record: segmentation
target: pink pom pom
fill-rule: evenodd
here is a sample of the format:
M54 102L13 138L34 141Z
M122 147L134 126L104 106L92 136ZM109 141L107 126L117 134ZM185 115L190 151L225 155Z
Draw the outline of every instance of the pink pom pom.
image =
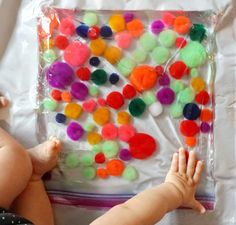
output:
M129 32L125 31L121 32L120 32L115 35L115 39L117 43L117 44L120 48L125 49L129 48L132 43L132 36Z
M118 130L119 138L121 141L128 142L130 139L131 138L135 135L136 132L134 127L131 125L123 125L119 127L119 132Z
M75 27L73 23L71 18L64 18L66 19L62 19L60 24L59 25L59 30L62 34L69 35L70 35L70 36L74 34L75 30Z

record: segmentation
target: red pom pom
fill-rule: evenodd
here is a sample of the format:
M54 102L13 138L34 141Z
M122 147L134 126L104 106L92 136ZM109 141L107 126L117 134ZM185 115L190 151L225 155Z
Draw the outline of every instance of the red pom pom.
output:
M76 71L76 75L80 78L80 80L86 81L90 80L90 74L91 74L90 70L86 67L82 67L80 68Z
M208 104L210 97L207 91L203 91L199 92L196 96L195 101L199 104L204 105Z
M96 154L95 158L95 162L99 164L101 164L105 162L105 157L103 153L99 153L97 154Z
M185 120L181 122L180 125L180 131L182 134L183 135L186 137L190 137L194 136L198 133L199 133L200 130L197 124L196 123L196 122L189 120Z
M113 91L115 92L112 92L107 96L106 101L107 105L111 107L111 108L118 109L123 106L124 102L124 99L121 93L117 92Z
M176 40L175 44L176 48L184 48L186 46L187 42L183 37L178 37Z
M124 97L127 99L133 99L131 98L135 97L136 93L136 89L131 85L127 84L128 85L125 85L122 92Z
M146 159L149 157L156 151L157 147L156 140L155 142L154 138L147 134L143 133L136 133L129 141L129 145L131 154L133 158L140 159Z
M175 62L170 66L169 71L172 77L176 79L180 79L182 78L185 73L186 75L187 70L187 67L184 62L180 61L177 61Z
M159 65L160 66L156 66L155 69L158 77L162 75L164 72L164 71L163 67Z
M56 47L62 50L64 50L69 44L69 43L68 39L64 36L59 35L59 36L56 37L55 42Z
M100 30L99 27L95 26L91 26L93 27L90 27L88 33L88 37L90 40L94 40L98 38L100 34Z
M56 101L61 101L62 100L61 96L62 92L59 90L53 89L51 92L51 97Z

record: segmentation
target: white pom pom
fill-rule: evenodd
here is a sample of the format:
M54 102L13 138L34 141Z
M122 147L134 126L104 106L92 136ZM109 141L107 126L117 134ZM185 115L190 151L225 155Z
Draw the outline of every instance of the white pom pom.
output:
M152 116L155 117L159 116L163 111L163 108L161 104L159 103L161 102L157 102L153 103L153 104L149 106L149 110Z

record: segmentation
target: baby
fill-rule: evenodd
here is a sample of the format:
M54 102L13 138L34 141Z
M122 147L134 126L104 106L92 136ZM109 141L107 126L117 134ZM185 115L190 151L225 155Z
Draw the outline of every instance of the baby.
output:
M41 176L56 166L58 156L61 146L59 139L53 138L46 142L31 149L26 150L14 139L8 134L0 128L0 221L0 225L18 224L53 225L54 222L52 209L41 178ZM203 161L197 161L194 151L190 151L188 162L186 159L185 150L180 148L179 153L175 153L173 156L171 167L163 184L147 190L141 193L124 203L113 208L105 214L90 224L94 225L152 225L161 220L166 213L175 209L181 206L191 208L201 213L205 213L205 209L194 197L197 188L203 168ZM0 106L6 106L8 102L4 97L0 97Z

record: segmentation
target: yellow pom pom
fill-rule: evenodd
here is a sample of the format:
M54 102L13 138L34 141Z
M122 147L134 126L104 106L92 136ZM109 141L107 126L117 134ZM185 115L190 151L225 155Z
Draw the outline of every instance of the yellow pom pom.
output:
M114 14L110 16L109 20L109 24L110 26L114 32L119 32L124 30L125 28L125 22L124 17L120 14Z
M129 124L131 119L130 114L128 112L124 111L120 111L119 113L118 111L117 118L117 122L120 124Z
M205 84L204 80L200 77L194 77L193 79L192 77L191 84L192 88L198 93L199 92L203 90L204 90L205 86Z
M106 42L103 39L99 38L95 40L92 40L90 43L90 49L92 53L93 54L97 56L99 56L103 54L105 50L106 46Z
M109 109L105 107L100 107L102 108L98 108L94 113L93 116L93 120L98 124L102 126L103 125L109 122L110 120L110 113Z
M120 59L122 55L122 53L120 49L114 46L110 46L108 47L107 47L104 53L104 58L109 62L112 64L113 64L117 63Z
M101 142L102 138L101 135L95 132L90 132L89 134L88 132L87 140L90 145L95 145Z
M67 104L65 108L64 113L68 118L74 119L78 119L78 118L82 112L82 108L79 104L75 103L71 103Z

